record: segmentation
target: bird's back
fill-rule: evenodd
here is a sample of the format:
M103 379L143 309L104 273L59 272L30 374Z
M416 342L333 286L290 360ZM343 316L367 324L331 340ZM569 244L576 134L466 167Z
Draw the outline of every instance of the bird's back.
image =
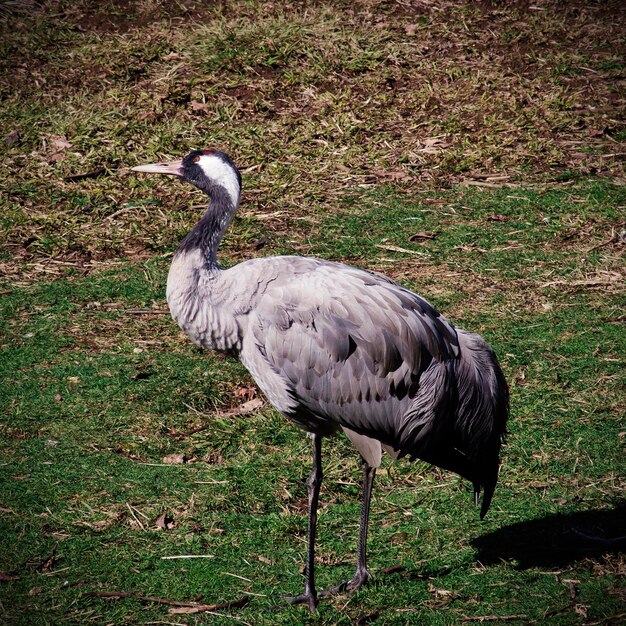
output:
M273 257L244 263L231 271L256 276L258 287L242 322L243 342L240 357L275 407L308 431L329 434L340 426L378 441L396 450L399 456L418 457L479 483L493 474L508 413L508 392L494 354L482 338L455 328L424 299L380 275L335 263L298 257Z

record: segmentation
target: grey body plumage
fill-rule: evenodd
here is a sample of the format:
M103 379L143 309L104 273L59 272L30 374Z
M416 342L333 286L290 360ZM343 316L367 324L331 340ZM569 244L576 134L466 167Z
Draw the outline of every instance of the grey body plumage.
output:
M455 327L425 300L382 275L319 259L285 256L252 259L223 271L216 262L218 244L240 202L241 176L228 156L218 151L193 152L180 162L142 166L135 170L177 175L206 192L212 198L208 210L176 252L168 278L167 297L173 318L195 343L206 348L224 351L240 359L273 406L314 437L314 467L309 484L310 516L305 593L293 600L317 607L313 568L316 510L321 478L321 438L342 429L361 453L364 465L364 496L356 578L330 591L359 588L367 579L365 548L370 495L375 472L384 449L394 457L418 458L461 475L473 483L476 497L483 488L481 518L487 513L498 476L499 454L508 415L508 388L493 351L481 337Z

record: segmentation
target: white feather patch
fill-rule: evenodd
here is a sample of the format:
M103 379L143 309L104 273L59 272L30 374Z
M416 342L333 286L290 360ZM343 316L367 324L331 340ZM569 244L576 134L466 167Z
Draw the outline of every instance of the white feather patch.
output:
M240 187L236 173L230 165L222 160L219 156L208 154L199 156L198 165L203 171L206 176L217 184L225 188L229 195L234 206L238 206L240 191Z

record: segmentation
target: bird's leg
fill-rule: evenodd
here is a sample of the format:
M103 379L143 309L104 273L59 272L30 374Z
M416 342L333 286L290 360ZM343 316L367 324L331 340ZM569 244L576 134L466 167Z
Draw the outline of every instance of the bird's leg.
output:
M367 569L366 562L367 538L370 508L372 491L376 471L376 467L372 467L364 460L362 465L364 474L363 485L362 504L360 518L360 523L359 540L357 556L357 566L355 574L352 580L348 582L347 589L352 590L360 588L367 581L370 576Z
M308 529L307 559L305 577L305 587L303 595L288 597L287 599L293 604L307 604L312 612L316 611L318 601L315 583L314 561L317 518L317 511L320 489L323 476L322 466L321 443L321 436L317 434L313 434L313 440L314 446L312 471L307 481L309 510Z
M333 588L324 591L321 595L330 595L347 591L355 591L364 585L370 577L366 563L367 539L369 515L372 491L376 469L363 460L362 464L363 474L362 504L361 508L359 538L357 556L357 565L355 574L351 580L344 582Z

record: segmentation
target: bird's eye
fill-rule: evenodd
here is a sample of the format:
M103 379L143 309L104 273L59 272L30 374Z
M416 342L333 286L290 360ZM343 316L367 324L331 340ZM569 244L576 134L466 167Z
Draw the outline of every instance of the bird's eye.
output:
M198 163L200 160L200 156L196 156L193 158L193 162Z

